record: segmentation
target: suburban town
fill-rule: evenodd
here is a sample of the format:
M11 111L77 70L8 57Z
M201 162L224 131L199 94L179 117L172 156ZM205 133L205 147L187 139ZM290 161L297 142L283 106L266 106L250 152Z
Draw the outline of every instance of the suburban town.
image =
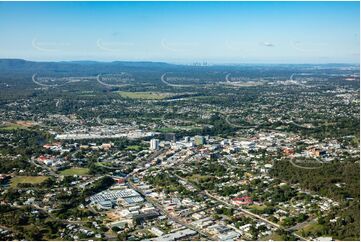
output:
M344 165L346 170L359 163L359 136L351 129L359 119L359 93L352 85L358 76L354 74L343 76L346 86L335 83L326 87L322 84L327 77L312 78L301 74L297 78L293 75L283 81L268 81L254 87L235 86L223 87L229 91L244 91L246 96L251 87L257 91L258 99L247 102L234 100L235 107L219 99L195 96L194 92L161 95L153 92L121 92L102 105L86 104L100 101L83 97L82 106L76 113L66 113L62 111L68 101L61 97L48 101L43 97L8 101L2 110L1 147L1 159L11 161L10 165L1 168L1 201L5 215L2 220L1 235L3 239L16 239L28 232L33 240L39 238L66 240L336 240L335 232L325 230L325 226L335 226L346 219L339 212L349 208L358 203L358 184L353 179L359 180L357 176L341 178L332 170ZM22 224L32 221L49 221L42 230L33 224L26 227L29 231L23 233L21 227L9 227L7 223ZM39 103L45 108L53 105L58 109L50 113L36 111ZM210 87L201 85L195 89L198 93L202 88L217 95L217 91ZM34 88L47 95L49 88L36 84ZM307 176L322 180L323 172L332 180L307 181ZM320 188L318 182L324 182L333 187ZM310 90L318 89L319 95L309 95ZM281 99L272 93L283 91ZM173 82L186 79L171 78ZM288 95L290 89L299 91ZM337 133L333 132L335 126L339 127ZM338 123L347 119L350 123ZM7 216L15 216L15 222ZM26 221L21 220L26 213Z
M269 1L133 2L129 1L0 2L0 152L0 241L360 241L360 3L356 1L284 2Z

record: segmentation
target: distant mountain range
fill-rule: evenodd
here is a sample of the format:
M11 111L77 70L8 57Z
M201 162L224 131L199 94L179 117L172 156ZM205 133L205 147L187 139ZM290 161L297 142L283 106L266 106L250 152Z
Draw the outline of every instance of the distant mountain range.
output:
M200 67L185 65L172 64L163 62L129 61L97 62L99 61L70 61L48 62L43 62L29 61L21 59L0 59L0 74L11 74L15 73L20 74L40 73L45 74L78 74L95 75L101 73L118 73L122 71L137 72L169 71L182 70L190 71L193 68L209 68L234 70L240 68L244 70L253 67L263 68L267 66L272 69L276 68L280 68L284 70L296 68L314 68L318 69L329 68L336 68L349 67L358 68L360 65L340 64L314 64L316 65L308 64L282 64L278 65L252 64L228 65L223 65Z
M88 73L111 72L119 72L119 69L132 70L140 68L143 70L154 68L161 69L176 66L171 64L159 62L140 62L120 61L108 62L86 61L72 61L50 62L42 62L28 61L21 59L0 59L0 73L9 72L21 72L25 73L30 72L59 72L57 73L66 72L84 72Z

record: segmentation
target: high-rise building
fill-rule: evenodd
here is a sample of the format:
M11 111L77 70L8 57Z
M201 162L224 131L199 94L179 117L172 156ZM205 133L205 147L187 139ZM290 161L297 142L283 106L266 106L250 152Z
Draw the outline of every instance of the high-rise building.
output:
M159 140L157 139L151 139L150 142L150 149L153 150L158 150L159 148Z
M166 141L170 141L175 142L176 141L176 137L175 133L166 133L164 134L164 138Z

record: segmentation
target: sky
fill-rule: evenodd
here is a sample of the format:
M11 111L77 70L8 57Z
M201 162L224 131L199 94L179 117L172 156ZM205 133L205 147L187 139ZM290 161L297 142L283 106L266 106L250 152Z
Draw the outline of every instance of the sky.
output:
M176 63L206 62L211 63L359 63L360 49L360 9L359 2L0 2L0 58L17 58L40 61L92 60L103 61L125 60L130 61L162 61Z

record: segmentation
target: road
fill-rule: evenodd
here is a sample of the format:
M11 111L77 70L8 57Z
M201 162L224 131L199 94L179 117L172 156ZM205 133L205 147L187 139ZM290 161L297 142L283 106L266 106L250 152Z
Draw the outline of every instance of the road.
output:
M287 123L283 122L283 123L287 124L291 124L298 127L306 129L313 129L321 127L319 126L307 126L299 124L293 121L291 121Z
M56 84L52 85L46 84L41 83L36 80L36 74L37 76L36 72L34 75L33 73L32 80L32 81L36 84L40 86L47 87L58 87L63 86L69 83L71 82L69 81L62 84Z
M272 226L277 228L278 229L282 228L281 226L266 219L260 216L249 211L239 207L235 207L234 205L227 202L225 202L219 199L208 193L208 191L205 191L206 194L214 199L227 206L231 207L244 213L252 217L260 220ZM307 241L308 239L301 236L295 233L291 233L296 237L299 238L299 239Z
M121 87L128 86L128 84L108 84L102 81L101 80L101 74L98 74L96 78L97 82L101 84L102 85L109 87Z
M293 81L293 76L296 74L294 73L290 76L290 80Z
M206 233L182 220L179 218L170 214L169 212L164 209L162 205L158 203L155 199L153 199L148 196L140 189L134 184L128 178L127 181L130 187L145 197L145 199L160 211L162 215L166 216L167 217L171 220L188 228L197 232L203 236L210 240L215 240L210 234Z
M172 84L166 81L165 78L165 77L167 73L164 73L161 77L161 81L165 84L172 87L192 87L195 85L190 85L176 84Z
M297 168L309 170L321 169L322 167L322 163L321 166L313 167L306 167L298 165L294 163L292 157L290 160L291 165Z
M298 230L299 229L303 227L309 223L311 223L313 221L317 221L317 217L315 218L309 217L311 218L309 218L305 221L297 224L293 226L286 229L288 231Z
M101 179L105 177L103 176L97 176L99 177L94 177L89 180L85 181L87 182L77 184L76 187L82 188L83 189L90 184L95 182L96 181Z
M236 206L230 203L224 201L218 198L211 194L206 190L201 191L199 192L206 195L206 196L211 198L224 205L228 207L235 208L233 209L239 210L244 213L248 215L263 221L268 224L272 226L277 228L281 228L281 226L266 219L260 216L249 211ZM189 183L187 180L175 174L174 174L177 178Z
M190 215L204 211L215 207L219 205L217 204L213 204L215 205L204 207L205 208L201 208L195 211L191 211L184 214L183 216L186 217L190 216Z
M240 128L248 129L249 128L257 128L260 126L249 126L237 125L230 122L229 119L230 115L227 115L225 119L226 123L231 126L233 127Z
M240 207L236 207L236 206L228 202L226 202L216 197L205 190L199 192L202 194L204 194L210 198L228 207L230 207L243 213L248 215L254 219L257 219L262 221L269 225L278 229L281 229L282 227L280 225L266 219L262 217L247 210ZM301 236L295 233L291 233L296 237L299 238L299 239L307 241L308 239ZM175 174L174 174L177 178L186 182L189 183L187 180Z
M206 233L191 225L177 217L171 214L163 208L163 206L154 199L148 196L131 181L132 176L137 173L135 172L130 172L126 178L127 182L131 188L138 192L139 193L150 203L160 211L163 215L167 217L171 220L188 228L197 232L201 235L205 237L209 240L215 240L210 234ZM144 161L138 164L137 167L142 167L146 164L150 162L164 152L164 148L160 150L155 152L148 157L146 161Z
M217 238L213 238L213 236L191 225L187 222L178 217L171 214L163 208L163 206L156 200L148 196L131 181L132 176L137 173L132 171L126 178L127 181L130 187L145 197L145 199L160 211L163 215L167 217L171 220L188 228L198 232L201 235L205 237L210 240L214 240ZM224 201L204 190L198 192L204 195L211 199L216 201L219 203L232 208L257 220L263 221L264 222L272 227L279 229L283 228L278 224L268 220L258 215L240 207L234 205L229 202ZM149 156L147 160L142 163L138 164L138 167L143 167L147 163L148 163L163 152L163 150L156 152ZM188 184L192 184L188 180L181 177L176 174L172 174L179 179L187 183ZM301 240L309 240L293 232L293 235ZM294 228L292 227L286 230L292 232L290 231Z
M30 164L31 163L37 167L47 170L49 173L51 175L55 177L59 177L59 174L55 173L52 169L44 164L44 165L39 164L36 162L34 157L33 156L30 160Z
M266 223L270 225L279 229L281 226L262 217L249 211L244 209L240 207L238 207L228 202L226 202L214 196L207 191L204 191L207 195L208 196L219 202L228 207L230 207L237 210L241 211L241 212L250 216L257 219L261 220Z
M161 150L158 150L149 155L146 160L139 163L137 165L138 168L143 168L146 164L151 162L153 160L159 156L166 150L163 149L159 149ZM132 172L128 175L133 175L134 172Z

